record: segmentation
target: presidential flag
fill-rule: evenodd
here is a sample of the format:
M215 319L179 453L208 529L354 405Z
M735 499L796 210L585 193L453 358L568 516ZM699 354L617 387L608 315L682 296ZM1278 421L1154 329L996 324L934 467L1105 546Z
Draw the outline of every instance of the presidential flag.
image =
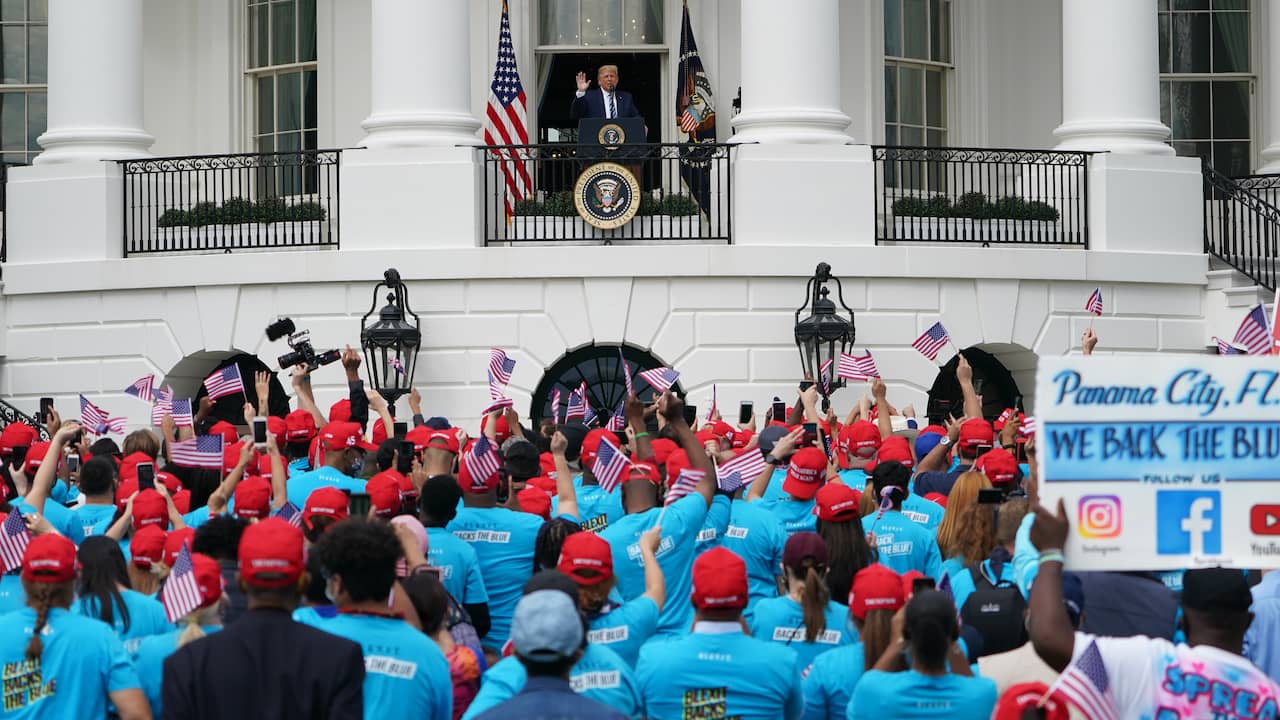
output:
M1089 645L1081 655L1069 665L1049 689L1048 693L1058 691L1092 720L1119 720L1119 715L1109 688L1109 679L1105 665L1095 639L1090 641Z
M935 361L939 350L950 342L949 335L941 322L936 322L911 344L916 349L931 361Z
M596 478L601 488L608 493L612 493L619 485L624 472L629 468L631 462L608 437L603 437L600 442L595 460L590 471Z
M1234 343L1245 348L1248 355L1264 355L1269 353L1272 344L1268 328L1267 316L1263 304L1257 304L1244 319L1238 329L1233 339Z
M21 567L23 555L31 540L31 536L26 526L22 513L17 507L13 507L0 528L0 558L3 562L4 572L8 572L17 568Z
M680 470L676 479L668 488L664 501L664 507L669 506L695 490L705 476L705 471L686 468Z
M586 417L587 411L585 396L585 384L584 384L570 393L565 419L566 423L575 420L582 420Z
M716 469L718 486L723 492L730 493L735 491L753 480L763 472L767 466L762 453L757 448L750 448L732 459L719 465Z
M638 376L642 378L660 394L669 390L674 386L679 376L679 372L667 367L659 367L638 373Z
M864 355L858 356L842 352L837 367L837 375L842 378L859 381L864 381L881 377L872 355L868 349Z
M149 402L153 401L153 384L156 377L152 374L139 379L123 390L127 394L132 395L144 401Z
M161 602L165 610L167 621L173 623L199 607L202 599L199 586L195 574L188 543L184 542L174 562L173 566L161 592Z
M81 423L87 431L99 435L109 432L114 433L124 433L126 419L122 417L109 417L105 411L95 405L80 394Z
M497 57L488 99L484 131L484 142L490 146L508 146L527 145L529 140L527 127L526 98L519 76L510 27L507 2L503 0ZM532 191L532 183L525 158L526 148L500 147L489 150L497 159L505 182L504 200L505 216L508 220L513 216L515 205Z
M680 148L680 171L683 182L698 203L702 212L710 215L712 194L711 189L716 136L716 116L711 82L702 63L691 26L687 1L683 8L676 96L676 122L681 132L687 133L690 142Z
M1096 287L1086 301L1085 308L1088 312L1096 316L1101 316L1103 313L1103 303L1101 289Z
M214 371L210 376L204 379L203 384L206 389L211 400L216 400L222 397L239 393L244 394L245 390L238 365L232 364Z
M223 435L201 435L186 440L176 441L170 444L170 459L176 465L184 467L203 468L222 470L223 466Z

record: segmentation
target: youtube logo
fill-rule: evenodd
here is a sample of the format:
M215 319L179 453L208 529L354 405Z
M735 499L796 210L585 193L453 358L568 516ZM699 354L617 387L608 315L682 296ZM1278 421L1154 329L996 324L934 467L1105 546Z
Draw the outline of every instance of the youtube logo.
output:
M1253 533L1259 535L1273 535L1280 536L1280 504L1260 504L1252 506L1250 514L1250 528Z

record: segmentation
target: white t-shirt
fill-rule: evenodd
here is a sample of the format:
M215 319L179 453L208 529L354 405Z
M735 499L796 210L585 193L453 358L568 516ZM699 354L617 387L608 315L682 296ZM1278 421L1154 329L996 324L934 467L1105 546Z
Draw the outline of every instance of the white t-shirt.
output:
M1174 645L1166 640L1143 637L1109 638L1076 633L1073 662L1095 639L1107 673L1111 693L1117 706L1119 717L1146 720L1187 720L1209 718L1220 720L1280 718L1280 687L1243 657L1209 646Z

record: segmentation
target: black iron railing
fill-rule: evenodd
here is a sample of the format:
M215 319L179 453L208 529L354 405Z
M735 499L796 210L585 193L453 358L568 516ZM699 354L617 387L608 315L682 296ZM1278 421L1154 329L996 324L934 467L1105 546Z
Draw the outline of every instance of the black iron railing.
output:
M539 242L555 244L716 244L732 242L730 144L628 144L613 152L592 149L590 157L579 157L577 144L557 144L492 146L478 149L483 171L483 237L486 245L516 245ZM575 185L584 170L594 163L608 160L626 167L636 178L641 189L637 216L620 227L604 230L591 226L578 216L574 198Z
M1269 290L1274 291L1276 287L1278 254L1280 250L1280 207L1276 203L1280 179L1267 180L1268 176L1255 176L1234 180L1218 172L1206 162L1202 164L1205 202L1204 223L1205 252L1216 257Z
M1007 149L872 146L875 174L877 242L954 242L990 244L1066 245L1088 247L1088 166L1090 153Z
M24 423L35 428L38 437L42 440L48 440L50 437L47 429L36 417L24 413L15 406L6 400L0 398L0 428L15 423Z
M339 245L340 150L309 151L158 158L120 161L124 176L124 255L225 252L265 249L335 247Z

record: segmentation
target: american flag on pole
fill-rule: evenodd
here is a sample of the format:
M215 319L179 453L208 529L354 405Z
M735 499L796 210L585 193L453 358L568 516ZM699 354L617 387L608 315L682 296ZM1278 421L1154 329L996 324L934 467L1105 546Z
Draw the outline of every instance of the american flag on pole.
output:
M566 423L576 419L583 420L587 414L587 410L585 396L585 383L570 393L565 419Z
M751 448L728 461L719 465L716 469L718 487L725 492L733 492L745 485L761 474L767 466L762 453L757 449Z
M153 385L156 377L152 374L139 379L123 390L127 394L132 395L144 401L149 402L153 401Z
M916 349L931 361L935 361L939 350L951 341L949 335L941 322L936 322L911 344Z
M664 507L669 506L695 490L705 476L705 472L687 468L681 469L676 479L668 488L664 501Z
M122 433L125 428L126 419L121 417L109 417L105 411L95 405L80 394L81 422L85 429L94 434L103 434L107 432Z
M846 379L862 381L880 377L879 371L869 350L863 356L857 356L842 352L837 365L837 376Z
M834 360L828 359L820 364L819 375L819 381L824 394L830 394L831 386L831 371Z
M606 429L616 432L620 432L625 430L626 424L625 417L623 413L624 403L620 402L614 413L610 418L607 423Z
M585 414L582 421L584 425L589 426L597 420L597 414L593 408L588 405L585 408Z
M600 486L605 492L612 493L619 485L623 474L630 466L631 462L608 437L602 438L597 451L597 456L592 466L591 471L598 481Z
M222 397L239 393L245 393L244 387L238 365L233 364L217 370L204 379L203 383L211 400L216 400Z
M621 365L627 396L634 396L633 384L629 365L625 358L620 347L619 349L619 353Z
M513 407L513 401L509 398L502 397L495 400L482 411L481 415L487 415L497 410Z
M273 515L276 517L284 520L295 527L301 528L302 512L296 505L291 502L286 501Z
M202 598L195 574L188 543L184 542L175 560L174 564L161 592L161 600L168 622L173 623L199 607Z
M32 539L24 521L22 513L17 507L13 507L4 522L0 527L0 558L3 562L4 573L21 566L24 552Z
M1096 288L1090 295L1086 302L1085 309L1090 313L1096 316L1101 316L1103 313L1103 302L1101 288Z
M488 100L483 139L488 146L528 145L526 105L526 96L519 77L512 41L507 3L503 0L497 58ZM508 220L514 213L514 206L531 191L532 185L522 148L496 148L490 151L500 159L498 163L505 180L504 207Z
M1245 354L1245 351L1226 341L1225 341L1215 336L1213 338L1217 347L1218 355L1226 355Z
M204 468L221 470L223 466L223 435L201 435L186 440L176 441L170 444L170 459L176 465L184 467Z
M187 399L173 400L171 406L171 414L177 427L194 427L193 403L188 397Z
M1269 353L1272 343L1268 330L1268 324L1265 310L1262 304L1257 304L1244 319L1238 329L1233 339L1234 343L1244 347L1249 355L1263 355Z
M516 361L508 357L504 350L497 348L491 348L490 359L488 368L489 372L489 381L491 396L496 399L502 396L501 389L509 384Z
M1085 650L1059 677L1049 689L1049 693L1058 691L1092 720L1119 720L1119 715L1109 688L1109 680L1105 664L1094 639Z
M501 466L502 461L490 442L487 436L481 435L472 446L470 453L463 457L472 478L472 482L482 482L497 472Z
M560 417L561 393L558 387L553 392L551 400L551 418L556 424L560 424L561 420Z
M659 393L665 392L674 386L679 376L679 372L667 367L661 367L643 371L637 374L643 379Z

